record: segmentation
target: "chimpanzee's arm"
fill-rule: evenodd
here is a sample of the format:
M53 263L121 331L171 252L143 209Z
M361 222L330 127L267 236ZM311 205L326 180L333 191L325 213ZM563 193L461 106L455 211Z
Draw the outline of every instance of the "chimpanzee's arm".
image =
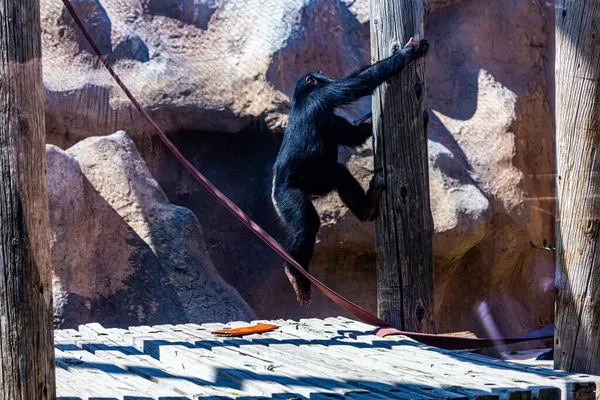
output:
M391 56L372 65L359 70L326 86L314 94L319 96L320 103L326 107L335 107L355 101L362 97L369 95L380 85L397 74L411 62L421 57L427 53L428 47L428 42L424 39L420 41L418 49L415 48L413 38L404 48Z
M334 118L333 128L338 139L338 144L341 145L353 148L363 145L372 134L372 124L364 122L361 122L357 125L351 123L342 117L336 115ZM363 118L364 121L369 118Z

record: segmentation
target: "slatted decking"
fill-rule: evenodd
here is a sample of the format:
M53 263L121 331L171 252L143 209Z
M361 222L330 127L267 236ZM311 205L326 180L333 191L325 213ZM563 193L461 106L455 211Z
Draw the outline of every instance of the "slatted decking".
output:
M596 382L600 377L558 372L546 367L505 361L465 352L446 351L421 345L404 337L382 339L372 335L373 327L344 318L329 318L294 321L268 321L281 326L277 331L240 338L219 338L210 334L211 330L223 328L224 324L143 326L124 329L105 329L96 323L82 326L77 330L60 330L55 332L58 396L60 400L121 400L264 399L274 398L281 399L479 399L483 400L504 399L568 399L589 400L596 399ZM245 326L245 323L230 323L227 327Z

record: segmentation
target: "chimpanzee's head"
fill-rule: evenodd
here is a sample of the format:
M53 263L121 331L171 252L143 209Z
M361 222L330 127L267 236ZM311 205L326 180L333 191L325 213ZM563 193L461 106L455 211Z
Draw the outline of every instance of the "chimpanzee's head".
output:
M292 98L294 102L300 98L305 96L315 90L323 87L327 85L333 81L327 77L320 71L316 72L308 73L298 80L293 91Z

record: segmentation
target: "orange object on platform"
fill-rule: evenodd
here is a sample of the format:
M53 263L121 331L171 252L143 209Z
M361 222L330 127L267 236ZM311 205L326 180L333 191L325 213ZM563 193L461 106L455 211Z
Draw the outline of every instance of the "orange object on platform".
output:
M213 331L210 333L217 336L232 337L236 337L254 334L269 332L279 328L277 325L265 324L257 324L257 325L246 327L226 329Z

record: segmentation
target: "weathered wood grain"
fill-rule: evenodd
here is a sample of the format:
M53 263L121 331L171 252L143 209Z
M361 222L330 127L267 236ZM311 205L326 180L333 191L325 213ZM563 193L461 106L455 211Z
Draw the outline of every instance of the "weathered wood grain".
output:
M120 367L127 369L131 372L162 386L174 389L187 396L194 398L251 398L250 393L236 389L236 380L231 378L228 374L215 374L210 371L208 375L197 374L193 375L176 367L165 363L144 353L144 340L151 341L152 337L136 335L134 332L115 329L105 329L97 324L89 324L78 328L86 337L76 340L77 344L86 350L91 351L96 355Z
M531 391L533 398L591 399L595 398L596 384L600 378L554 370L548 368L510 362L467 352L446 350L422 345L408 338L392 336L389 340L397 341L397 345L390 346L390 351L377 353L375 349L386 341L373 335L359 334L359 332L372 332L372 327L362 323L342 318L327 318L323 322L338 333L343 333L360 342L373 346L372 350L361 350L365 356L377 359L378 365L397 364L400 369L406 367L416 369L420 374L429 376L434 383L440 378L443 383L484 390L488 390L505 398L519 398Z
M44 118L44 101L41 56L40 0L0 0L0 276L0 388L0 400L27 399L45 400L55 398L54 355L52 344L52 309L50 239L48 212Z
M335 340L344 343L348 343L348 347L343 347L343 351L351 354L358 350L369 367L378 371L395 371L395 375L428 377L429 385L454 391L467 395L471 398L485 398L518 399L532 397L536 398L541 389L551 389L551 385L543 388L539 379L537 382L524 374L509 377L505 377L493 368L475 368L470 362L460 362L455 359L455 352L447 353L438 353L436 349L427 349L411 340L402 341L403 345L391 347L387 352L377 351L378 346L388 341L369 335L363 335L354 339L346 338ZM328 320L329 329L322 329L326 335L328 331L335 335L341 331L347 331L353 328L360 328L364 324L343 323L336 320ZM319 326L320 321L315 319L302 321L298 326L300 331L304 331L307 323L314 329ZM363 348L358 347L355 342L363 343ZM554 389L557 395L560 390ZM341 348L337 345L332 347Z
M382 398L403 399L453 399L461 397L442 391L434 391L420 390L410 387L416 383L404 379L405 387L398 385L404 381L396 376L392 378L387 374L381 374L359 365L355 362L357 358L342 358L323 353L327 346L320 345L318 341L312 343L280 330L275 336L269 335L253 335L240 339L225 339L224 344L229 344L228 348L235 349L245 354L250 353L257 357L269 358L276 367L277 372L284 373L294 379L304 380L316 387L322 387L335 391L343 391L348 397L352 389L361 398ZM184 325L171 328L183 331L183 336L201 339L195 343L213 343L214 339L207 330L199 330L197 325ZM288 365L295 366L295 372L288 369ZM213 328L220 328L224 325L214 324ZM343 384L337 383L338 388L331 385L335 382L343 382ZM214 347L214 351L220 351L220 347ZM234 327L239 324L231 323Z
M556 282L557 288L554 366L564 370L600 374L600 203L597 197L600 192L600 177L597 173L600 167L600 0L558 0L557 4L556 25L556 120L557 170L557 270Z
M425 98L424 63L423 59L411 64L396 78L378 88L373 95L373 122L375 141L375 169L383 172L387 188L380 201L380 209L376 224L376 241L378 272L378 313L380 318L404 330L430 333L434 332L433 313L433 222L430 209L426 127L424 102ZM374 61L387 57L407 43L409 38L417 34L423 37L425 4L422 0L371 0L371 48Z
M148 331L143 328L140 332L150 333L156 337L168 338L173 341L183 340L188 341L202 348L192 348L184 352L175 352L169 347L161 349L160 358L164 361L180 363L187 366L196 364L206 352L212 352L212 357L230 368L250 371L257 375L246 379L262 380L266 384L275 383L279 386L263 387L263 393L267 390L273 390L271 394L296 393L309 398L320 394L324 397L339 394L349 398L358 399L409 399L389 393L384 396L368 387L354 385L351 379L357 376L348 371L344 377L329 367L312 364L303 359L294 359L285 353L264 347L259 353L239 349L240 339L226 339L223 346L218 345L222 341L216 341L213 335L195 337L177 327L157 326Z
M508 362L470 353L435 349L401 337L386 339L374 336L372 326L340 317L294 321L257 321L277 324L280 328L272 332L251 335L240 338L227 338L212 336L210 331L226 326L220 323L144 326L126 329L104 328L98 324L83 325L77 330L56 330L57 380L63 400L84 400L100 398L130 400L171 399L175 400L210 399L304 399L327 400L335 399L462 400L542 400L595 399L597 377ZM231 322L228 327L246 326L248 322Z
M117 360L108 360L97 355L95 351L109 346L101 346L95 338L88 338L87 342L93 342L94 353L81 348L73 348L76 346L64 346L70 344L76 345L76 341L70 337L66 331L56 331L56 342L58 346L56 353L57 366L67 371L78 379L69 386L79 385L88 389L96 387L97 391L102 390L101 394L107 397L111 396L120 398L136 396L159 400L167 396L174 397L183 393L167 386L161 386L130 371L125 366L119 366ZM79 336L80 344L86 342L86 339ZM60 369L57 375L63 373Z

